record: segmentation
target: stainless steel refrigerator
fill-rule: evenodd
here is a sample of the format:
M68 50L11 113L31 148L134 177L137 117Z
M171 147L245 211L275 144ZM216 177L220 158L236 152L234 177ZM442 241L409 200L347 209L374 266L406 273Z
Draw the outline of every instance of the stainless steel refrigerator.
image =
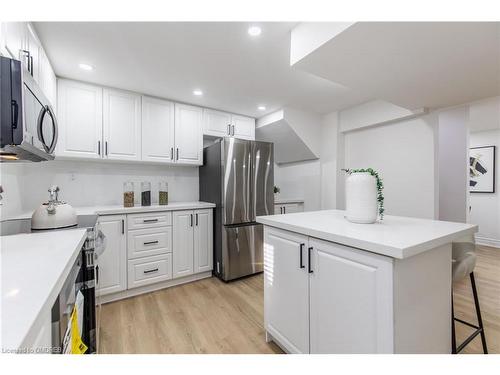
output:
M273 170L274 162L273 143L250 141L232 138L222 138L204 149L204 165L199 168L199 182L200 200L215 203L214 222L214 274L223 280L227 281L263 271L263 228L261 224L256 223L256 216L260 216L273 214L274 200L274 175Z

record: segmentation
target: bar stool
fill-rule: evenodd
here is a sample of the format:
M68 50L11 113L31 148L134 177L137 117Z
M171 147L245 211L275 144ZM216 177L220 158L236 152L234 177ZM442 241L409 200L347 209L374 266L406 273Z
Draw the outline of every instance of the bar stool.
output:
M478 324L477 326L461 319L455 318L453 304L453 292L452 295L452 354L457 354L477 336L480 333L484 355L488 353L483 324L481 316L479 302L473 270L474 270L476 264L475 243L473 235L452 243L452 278L453 282L460 281L469 275L471 283L475 306ZM464 342L457 347L456 343L455 328L455 321L476 329Z

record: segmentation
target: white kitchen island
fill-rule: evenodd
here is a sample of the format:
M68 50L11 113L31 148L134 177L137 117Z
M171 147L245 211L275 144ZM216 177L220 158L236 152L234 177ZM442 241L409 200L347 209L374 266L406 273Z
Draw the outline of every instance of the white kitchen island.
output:
M257 217L257 221L264 224L264 294L266 339L274 341L289 353L451 353L451 241L476 232L477 226L468 224L390 216L375 224L353 224L344 219L345 211L327 210L321 211Z

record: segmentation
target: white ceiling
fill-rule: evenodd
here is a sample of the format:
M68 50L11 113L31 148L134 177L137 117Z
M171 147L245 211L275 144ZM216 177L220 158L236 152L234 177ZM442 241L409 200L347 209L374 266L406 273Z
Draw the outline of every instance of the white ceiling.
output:
M252 39L246 32L250 24L246 22L220 22L102 23L76 23L36 22L35 27L58 76L106 85L170 99L257 117L286 106L322 114L364 102L371 98L324 79L290 67L290 31L295 23L260 23L262 34ZM95 68L91 73L78 68L79 63L92 64ZM196 87L204 91L203 97L196 97L191 93ZM266 111L257 111L257 105L266 105Z
M378 99L383 99L405 108L414 109L423 107L432 108L448 107L500 94L500 22L360 22L351 26L328 41L296 63L295 67L364 93Z

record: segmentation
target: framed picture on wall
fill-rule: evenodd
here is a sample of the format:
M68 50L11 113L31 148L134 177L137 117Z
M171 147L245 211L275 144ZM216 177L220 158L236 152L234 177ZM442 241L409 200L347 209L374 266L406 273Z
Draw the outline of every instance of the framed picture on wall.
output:
M495 146L485 146L483 147L476 147L470 148L469 158L470 160L470 184L470 193L495 193L495 153L496 149Z

